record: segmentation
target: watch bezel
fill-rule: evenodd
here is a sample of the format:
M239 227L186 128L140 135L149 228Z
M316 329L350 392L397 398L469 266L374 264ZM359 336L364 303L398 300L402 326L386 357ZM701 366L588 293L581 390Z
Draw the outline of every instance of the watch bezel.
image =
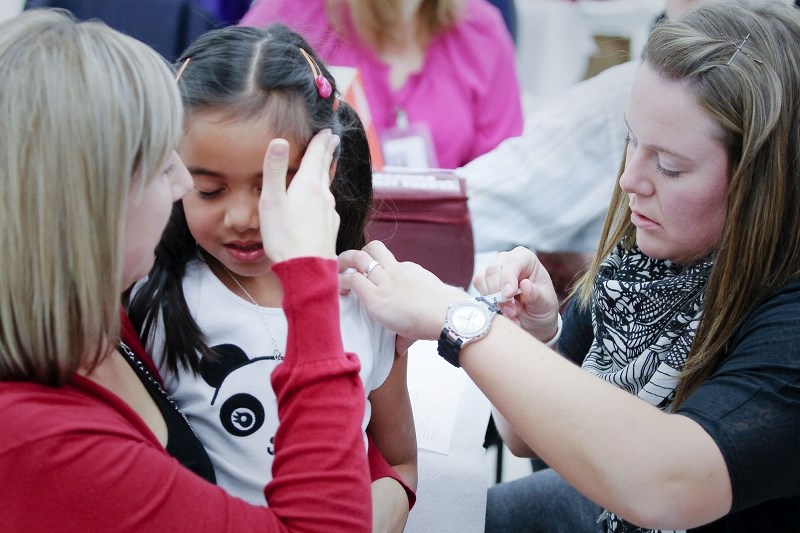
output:
M458 301L451 305L448 310L445 326L453 335L463 340L462 345L479 338L485 335L489 330L494 313L485 302L475 299ZM476 312L483 320L482 324L478 327L474 328L467 328L463 320L459 320L459 315L468 310Z
M490 330L494 315L499 314L499 309L494 301L490 301L480 296L473 299L463 300L454 303L449 306L444 326L439 338L437 351L443 358L455 367L460 367L459 357L462 347L487 335ZM477 310L484 318L482 326L472 332L459 331L458 325L453 320L454 315L466 307Z

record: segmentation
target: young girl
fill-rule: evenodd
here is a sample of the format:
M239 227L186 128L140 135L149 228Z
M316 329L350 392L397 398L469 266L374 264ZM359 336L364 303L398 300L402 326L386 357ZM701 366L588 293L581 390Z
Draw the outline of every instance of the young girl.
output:
M275 453L276 399L264 380L281 361L286 349L286 321L281 305L283 291L261 246L258 211L264 153L271 138L280 137L290 140L289 182L308 142L315 132L329 128L342 137L340 153L331 166L331 184L341 221L336 251L364 246L364 228L371 208L371 167L365 132L353 109L336 98L336 83L301 36L278 25L265 29L228 27L201 36L179 59L179 85L186 109L185 132L179 151L194 180L194 188L176 207L156 255L156 263L147 280L136 287L129 312L162 371L167 389L188 418L213 460L218 485L250 502L265 504L263 489ZM355 297L347 296L340 300L341 327L345 349L359 355L363 382L369 399L363 421L382 454L410 488L416 485L416 443L406 383L406 357L395 355L395 335L369 318ZM387 506L373 485L375 516ZM404 494L395 483L393 495Z

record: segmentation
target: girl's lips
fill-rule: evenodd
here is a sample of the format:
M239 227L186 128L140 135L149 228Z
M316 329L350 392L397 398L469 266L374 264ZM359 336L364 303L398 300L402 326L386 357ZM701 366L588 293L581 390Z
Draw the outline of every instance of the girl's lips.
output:
M635 211L632 211L631 218L631 222L638 228L643 230L647 230L660 228L660 224L646 217Z
M224 246L230 256L236 261L244 263L249 263L259 261L265 256L262 244L257 242L255 243L227 243Z

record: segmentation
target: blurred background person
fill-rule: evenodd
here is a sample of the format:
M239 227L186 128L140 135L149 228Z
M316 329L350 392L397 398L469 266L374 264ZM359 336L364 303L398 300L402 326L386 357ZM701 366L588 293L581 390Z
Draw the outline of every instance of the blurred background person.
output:
M397 165L455 168L494 148L503 140L521 133L523 120L512 38L498 9L483 0L308 0L301 3L293 0L259 0L240 21L242 25L265 26L271 22L281 22L305 36L327 64L358 67L362 77L373 123L381 140L386 164Z

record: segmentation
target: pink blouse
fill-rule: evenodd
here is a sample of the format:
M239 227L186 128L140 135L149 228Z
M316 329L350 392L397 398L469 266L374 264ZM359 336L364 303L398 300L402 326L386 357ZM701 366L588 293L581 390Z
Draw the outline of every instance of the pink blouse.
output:
M445 168L459 167L495 147L503 140L521 134L523 122L518 81L512 40L497 9L484 0L465 0L465 9L461 20L452 28L435 36L429 44L422 69L411 75L399 90L393 90L390 85L388 65L357 37L350 21L346 21L347 36L335 32L328 18L324 0L261 0L253 5L239 24L262 27L274 22L281 22L305 37L325 62L331 65L358 67L361 73L374 124L379 136L388 129L395 126L398 111L405 111L411 124L424 121L431 130L439 166Z

